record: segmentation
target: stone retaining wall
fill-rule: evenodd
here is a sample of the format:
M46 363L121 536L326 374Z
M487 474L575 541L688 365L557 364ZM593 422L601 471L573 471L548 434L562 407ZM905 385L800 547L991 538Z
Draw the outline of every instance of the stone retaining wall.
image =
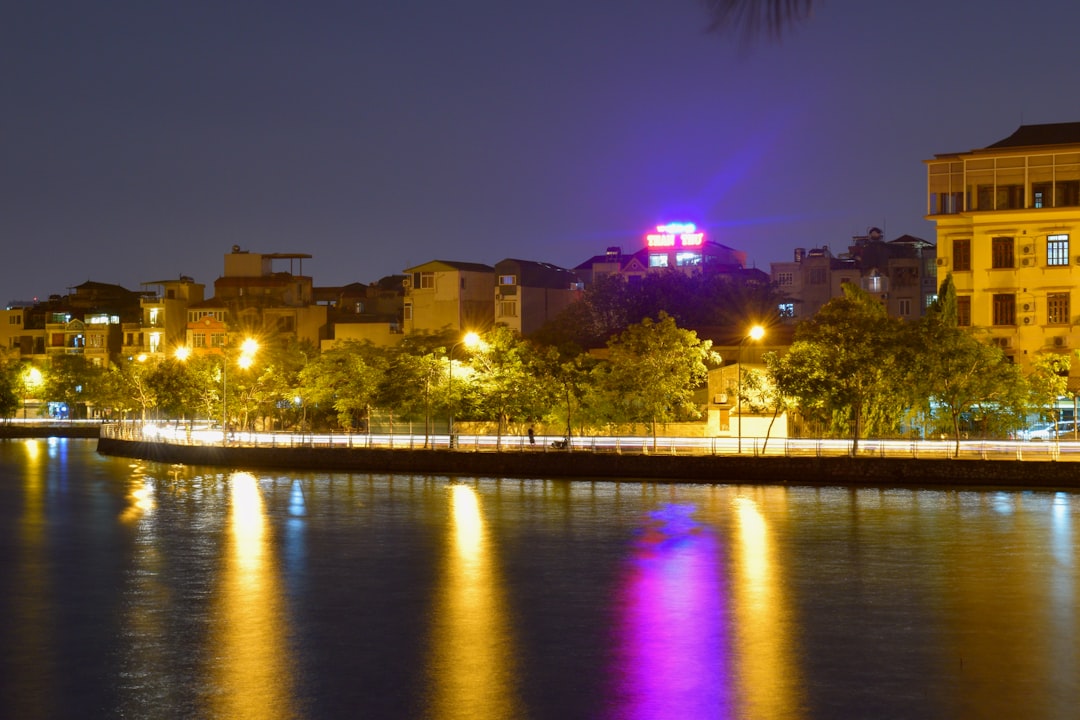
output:
M1080 464L1046 461L867 458L702 455L698 456L618 454L583 451L565 452L523 451L485 452L430 450L337 448L262 448L191 446L102 438L98 441L98 453L162 462L250 469L438 474L495 477L540 478L617 479L626 481L816 485L923 486L949 486L1030 488L1073 490L1080 488Z

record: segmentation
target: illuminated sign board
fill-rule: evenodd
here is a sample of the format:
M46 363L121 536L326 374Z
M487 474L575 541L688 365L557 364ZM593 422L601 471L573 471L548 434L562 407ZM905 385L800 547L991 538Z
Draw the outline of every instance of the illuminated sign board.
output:
M651 233L646 236L647 246L651 248L678 247L697 247L702 245L704 241L704 232L698 232L696 226L692 223L668 223L670 224L656 226L656 233Z

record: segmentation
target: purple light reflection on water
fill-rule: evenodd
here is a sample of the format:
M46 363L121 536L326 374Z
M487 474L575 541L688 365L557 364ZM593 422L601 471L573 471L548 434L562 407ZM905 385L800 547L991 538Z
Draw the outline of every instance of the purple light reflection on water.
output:
M730 645L719 544L713 532L693 521L694 506L668 505L650 514L650 521L637 541L617 598L616 662L612 675L612 706L610 717L623 719L733 717L735 705L729 678Z

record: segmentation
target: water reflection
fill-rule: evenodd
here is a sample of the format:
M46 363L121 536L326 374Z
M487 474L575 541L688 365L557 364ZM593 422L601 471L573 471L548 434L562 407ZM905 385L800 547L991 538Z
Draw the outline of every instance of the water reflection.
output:
M485 524L476 490L470 486L455 484L449 486L451 525L444 570L434 610L434 625L428 673L433 686L429 714L436 718L483 718L487 720L523 717L516 686L515 651L508 625L505 595L485 531Z
M650 520L635 547L624 586L618 596L617 661L612 716L618 718L733 718L728 629L723 602L726 596L717 539L712 532L693 520L694 506L670 504L651 514Z
M737 644L737 673L740 701L737 716L743 718L779 719L799 717L799 670L794 658L793 636L795 624L788 609L787 592L781 579L780 566L767 522L758 505L752 498L741 496L734 499L737 524L734 536L733 599Z
M13 615L11 647L4 649L19 661L4 664L8 672L13 673L7 690L13 694L9 702L15 716L22 718L51 717L49 688L56 668L49 650L53 643L51 617L52 609L52 589L48 573L49 568L46 513L47 477L43 440L22 441L23 460L22 489L22 511L18 519L18 539L12 602Z
M209 699L214 717L268 720L296 717L292 694L293 681L286 642L288 625L260 490L256 477L244 471L229 475L230 502L227 537L224 542L222 571L213 618L210 676L212 693Z

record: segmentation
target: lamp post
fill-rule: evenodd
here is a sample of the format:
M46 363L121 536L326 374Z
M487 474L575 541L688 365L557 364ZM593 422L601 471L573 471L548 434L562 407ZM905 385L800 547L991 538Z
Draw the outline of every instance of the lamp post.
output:
M449 413L448 422L448 447L454 448L454 409L453 386L453 355L454 351L458 346L463 345L467 347L474 347L480 342L479 334L469 331L462 339L451 346L448 352L449 369L448 386L448 396Z
M741 366L743 347L747 340L759 341L765 336L765 329L760 325L753 325L749 331L740 341L737 356L737 404L738 426L738 447L737 451L740 456L742 452L742 425L741 402L742 375Z
M222 411L223 415L222 425L223 439L223 445L227 444L228 436L227 409L227 373L228 361L227 354L223 347L222 385L223 383L222 403L223 407ZM250 367L253 362L254 355L259 348L257 341L251 338L247 338L241 344L240 348L241 352L237 362L238 366L242 369L246 369Z

